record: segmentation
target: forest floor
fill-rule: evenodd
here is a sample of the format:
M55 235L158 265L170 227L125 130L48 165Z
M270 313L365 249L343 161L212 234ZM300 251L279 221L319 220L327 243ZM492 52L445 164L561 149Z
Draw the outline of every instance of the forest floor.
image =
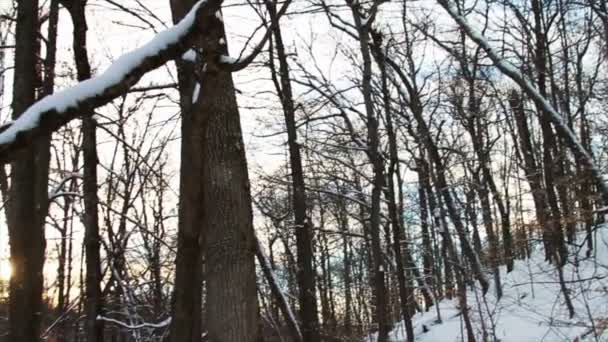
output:
M564 270L564 278L573 303L575 314L571 320L559 283L559 277L556 267L544 261L544 251L541 245L533 247L530 258L526 260L517 260L513 271L506 274L506 267L500 267L501 278L503 286L503 297L497 302L493 285L486 296L482 298L480 289L468 290L468 301L474 327L477 332L476 341L525 342L546 342L569 341L580 342L595 341L608 342L608 225L602 225L595 230L595 246L589 258L586 258L587 249L583 241L585 235L579 235L577 242L583 246L571 246L571 256ZM466 335L457 300L444 300L439 305L442 323L437 323L437 311L433 306L425 314L417 314L412 318L417 342L447 342L466 341ZM392 342L406 342L403 322L397 323L390 337ZM484 329L487 336L484 340Z

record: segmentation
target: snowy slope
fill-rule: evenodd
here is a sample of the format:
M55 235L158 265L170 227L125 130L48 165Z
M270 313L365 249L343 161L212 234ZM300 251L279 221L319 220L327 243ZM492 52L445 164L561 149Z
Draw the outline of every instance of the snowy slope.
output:
M468 292L468 302L472 312L473 323L478 332L477 341L482 341L482 325L489 333L487 341L495 341L492 337L492 329L500 342L608 341L608 226L602 226L595 232L596 246L590 259L584 259L586 247L581 248L571 247L571 257L564 270L564 276L571 295L576 314L573 319L569 319L563 296L560 290L557 271L552 265L544 262L544 253L541 246L534 248L531 259L516 261L514 270L507 275L505 266L501 268L504 296L497 304L492 288L483 301L480 290ZM424 314L418 314L413 319L417 342L440 342L463 341L464 328L459 315L457 300L445 300L439 304L443 323L439 324L435 323L437 316L434 308ZM406 341L403 324L399 322L391 334L391 341L397 342ZM592 319L598 334L597 339L592 330ZM580 235L578 240L581 245L584 236ZM423 326L429 329L423 333Z

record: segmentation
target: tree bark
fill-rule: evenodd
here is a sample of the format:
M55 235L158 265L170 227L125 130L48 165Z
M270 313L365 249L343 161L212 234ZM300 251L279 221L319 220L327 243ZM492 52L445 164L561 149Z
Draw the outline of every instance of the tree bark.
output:
M477 254L474 250L470 242L461 218L448 185L445 173L445 165L439 152L439 149L431 134L428 125L424 119L423 114L423 107L414 83L411 83L405 74L393 60L387 58L387 64L391 66L405 87L409 101L408 105L418 126L419 134L419 139L429 153L429 156L436 170L436 183L437 190L442 196L449 215L453 223L459 238L465 256L471 265L473 274L480 284L482 288L482 292L485 294L489 288L489 284L483 272L482 267Z
M206 318L207 336L210 341L235 342L258 341L260 334L258 323L258 311L255 270L255 240L253 230L250 190L247 167L234 86L230 72L221 70L217 64L221 54L227 54L223 23L220 16L206 17L207 34L199 39L197 46L203 50L200 62L189 66L190 74L181 74L180 81L181 104L184 117L183 129L181 188L184 192L180 201L181 220L175 288L174 318L171 329L171 341L198 341L200 328L195 320L200 310L196 304L200 294L199 290L200 278L195 277L196 284L192 284L191 273L199 271L201 245L205 259L206 271L204 276L206 283ZM193 2L174 0L172 4L174 20L181 18ZM192 90L199 88L198 94Z
M404 322L408 342L414 342L414 334L412 322L410 314L413 300L413 294L406 277L401 245L407 243L403 228L400 223L395 194L395 184L394 179L398 164L398 154L396 136L393 126L392 110L390 104L390 96L388 86L388 78L385 61L381 52L382 46L382 37L378 34L371 34L374 41L373 49L377 51L374 54L381 73L381 87L386 127L389 143L389 165L386 177L388 181L387 197L388 203L389 217L393 235L393 250L395 254L395 261L399 293L401 305L400 312Z
M363 60L362 93L364 100L368 141L367 150L368 159L372 166L373 170L370 221L370 231L372 250L374 296L376 297L375 321L378 325L378 342L388 341L388 335L391 326L388 313L388 301L385 280L385 271L380 234L381 195L384 184L384 162L380 152L379 121L373 107L372 91L372 58L370 48L369 26L371 22L363 23L357 4L352 1L347 0L353 16L358 33L360 53Z
M27 342L39 341L42 315L43 271L46 244L44 230L48 201L49 134L18 152L11 168L11 183L7 208L11 262L13 271L10 281L9 316L9 340ZM19 77L14 77L13 90L13 118L17 119L36 99L36 89L41 83L37 71L39 48L39 39L38 0L24 0L17 3L16 41L14 72Z
M87 342L103 342L103 321L96 319L102 312L102 297L100 285L102 279L100 249L100 241L98 217L97 152L96 123L92 116L86 114L83 118L83 141L82 145L83 157L83 194L85 210L84 217L85 233L84 240L86 259L86 276L84 305L85 309L85 334ZM71 16L74 29L73 36L73 49L78 78L80 82L91 78L91 69L88 57L87 46L87 27L85 9L87 0L77 0L75 1L63 1L63 5L67 8Z
M235 342L257 342L259 338L258 313L255 266L255 245L253 228L250 189L247 166L234 87L230 73L223 71L215 70L208 59L208 67L203 76L199 100L199 115L205 116L206 122L203 149L203 196L204 210L203 219L205 250L207 293L207 312L208 335L210 341ZM217 21L218 34L210 40L216 42L224 36L222 23ZM204 46L204 51L214 51L212 47Z
M307 216L307 209L305 185L300 148L298 140L295 116L295 108L287 58L283 42L281 29L278 20L275 4L269 1L266 6L271 17L275 47L279 64L278 79L276 70L271 70L276 89L279 94L283 110L287 132L292 185L293 191L292 197L296 240L298 269L297 276L299 291L300 316L302 321L302 337L305 342L319 341L319 326L316 293L316 272L313 266L313 235L310 220Z
M194 105L193 93L196 82L194 75L196 64L178 59L176 63L178 72L178 87L180 95L181 125L180 183L178 215L177 252L174 285L172 299L172 316L169 341L174 342L200 342L202 333L201 323L202 317L203 271L203 200L203 182L200 178L203 171L203 151L205 123L205 118ZM180 22L194 1L181 0L172 0L170 4L174 23Z

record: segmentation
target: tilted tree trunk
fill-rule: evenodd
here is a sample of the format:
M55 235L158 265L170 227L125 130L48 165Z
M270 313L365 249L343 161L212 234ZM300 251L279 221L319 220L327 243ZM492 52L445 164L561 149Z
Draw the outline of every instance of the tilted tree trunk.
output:
M558 135L571 152L576 160L588 171L597 187L603 204L608 204L608 184L604 180L600 170L588 152L580 143L578 138L567 125L561 115L546 97L525 77L516 69L497 54L495 50L490 45L485 37L474 29L464 17L458 14L457 10L449 0L436 0L449 14L475 43L477 43L486 53L488 57L501 72L519 85L522 89L534 102L537 106L542 107L542 112L545 116L545 119L551 122ZM560 260L561 264L565 260Z
M48 196L49 136L45 136L37 142L18 152L11 166L11 180L7 210L9 234L10 256L13 272L10 280L9 311L9 340L27 342L39 341L42 315L43 271L46 244L44 230L48 204ZM41 84L37 72L39 44L38 0L24 0L17 3L17 15L15 43L15 56L14 73L19 76L14 78L12 112L15 120L36 100L36 88Z
M466 232L446 179L445 173L446 169L438 148L432 137L428 127L422 116L422 112L418 99L412 102L412 112L420 130L423 142L435 167L436 183L437 191L441 194L449 215L453 223L457 233L465 256L471 265L472 270L475 277L479 282L482 288L484 294L488 291L489 284L483 272L478 256L473 249Z
M489 285L484 273L478 256L470 242L459 212L447 181L445 164L439 152L439 148L432 136L428 125L423 116L423 107L416 84L409 79L401 68L393 61L389 58L386 58L387 63L395 72L397 77L402 83L404 90L403 96L409 99L408 105L411 111L418 128L418 133L416 137L425 148L435 169L437 191L443 197L443 201L452 222L455 228L465 256L469 262L474 276L480 284L484 294L488 291Z
M432 188L431 179L431 171L429 163L425 159L424 153L420 153L423 155L416 160L421 186L426 194L425 198L427 199L434 226L435 229L440 231L442 227L447 226L447 222L445 222L445 217L440 214L440 209L438 205L436 197ZM450 300L454 294L453 273L452 265L448 258L447 251L447 244L442 235L441 251L440 252L441 257L435 268L437 270L441 269L441 263L443 261L445 290L445 297ZM438 281L436 287L441 289L442 282ZM440 280L440 274L434 275ZM424 147L421 147L422 152L424 152ZM437 297L441 297L441 294Z
M98 215L97 154L96 123L92 116L86 115L83 119L83 142L82 146L83 156L83 194L85 210L84 217L85 233L84 240L86 259L86 276L84 305L85 309L85 333L87 342L103 342L103 321L96 318L102 313L102 297L100 285L102 279L100 249L100 241ZM91 78L91 69L88 57L87 46L87 26L85 10L86 0L62 1L70 14L74 28L73 39L74 56L77 69L78 81L83 81Z

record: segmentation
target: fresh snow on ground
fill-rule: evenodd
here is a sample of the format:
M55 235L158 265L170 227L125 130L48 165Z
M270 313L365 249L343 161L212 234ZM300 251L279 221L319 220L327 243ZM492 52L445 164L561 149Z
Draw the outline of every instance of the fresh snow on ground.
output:
M583 247L571 246L571 256L568 263L564 268L564 277L571 295L576 314L570 319L558 281L558 274L554 266L544 261L544 251L541 245L533 246L531 259L525 260L517 260L513 271L507 275L505 266L500 268L504 295L497 304L493 286L486 296L486 304L479 289L468 291L468 303L471 310L473 324L477 332L477 341L485 341L482 337L482 323L489 333L488 341L497 341L491 337L494 329L497 340L504 342L608 341L608 226L601 226L594 232L596 245L590 258L585 258L586 250L583 234L579 235L577 242ZM435 308L431 307L428 312L413 316L413 323L417 342L447 342L466 341L466 332L459 313L458 300L443 300L439 305L443 323L436 323L437 316ZM392 342L406 342L404 324L400 321L395 327L390 336ZM592 317L599 335L596 340L591 324ZM376 341L376 334L365 340ZM428 331L423 333L424 326Z

